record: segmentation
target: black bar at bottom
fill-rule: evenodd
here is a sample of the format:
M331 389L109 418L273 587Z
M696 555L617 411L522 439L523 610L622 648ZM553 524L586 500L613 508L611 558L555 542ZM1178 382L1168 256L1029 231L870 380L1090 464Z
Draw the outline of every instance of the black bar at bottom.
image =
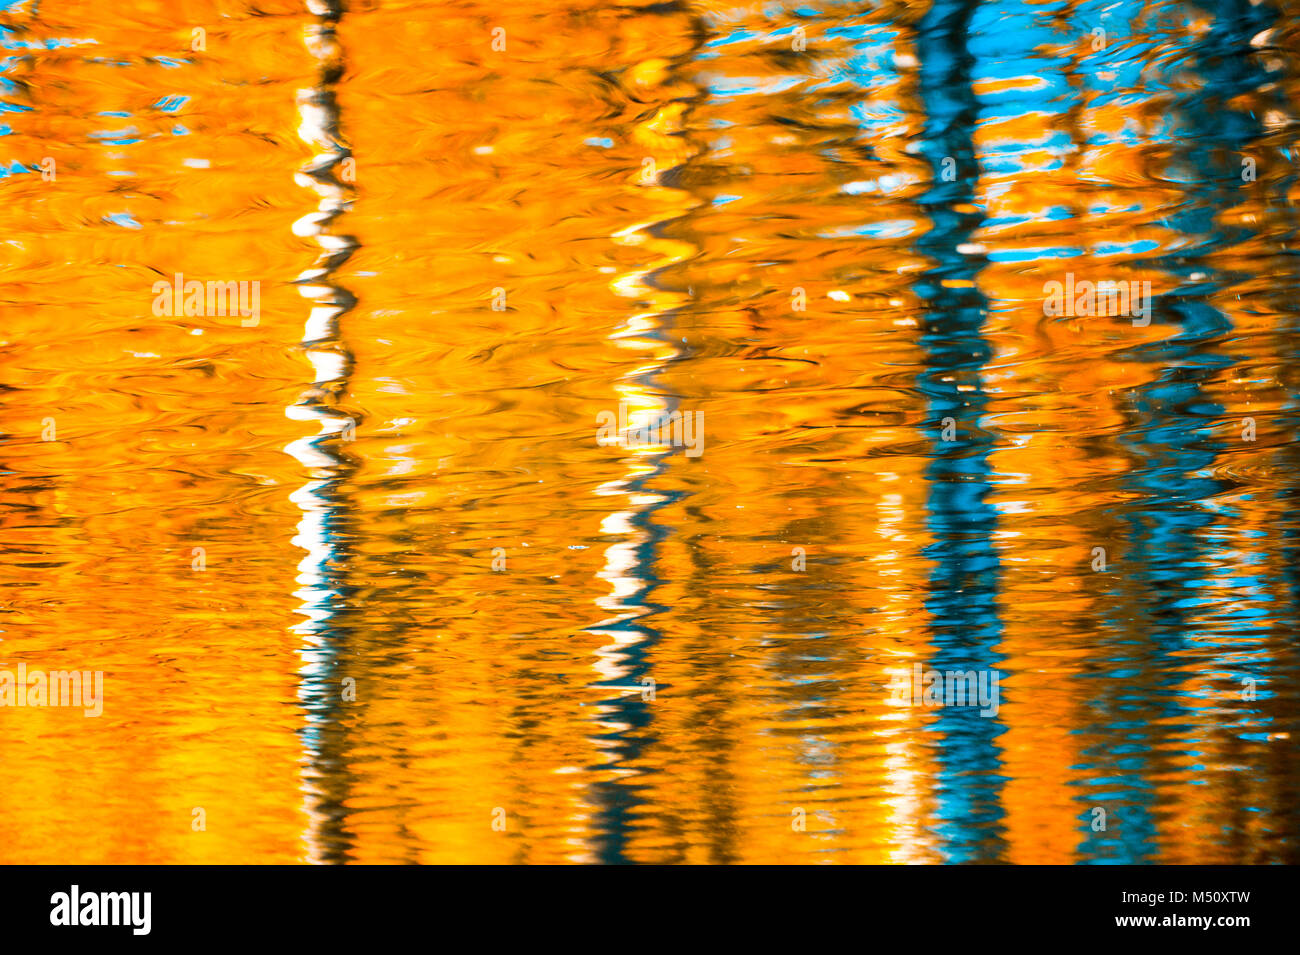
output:
M581 946L667 939L681 931L727 937L732 948L738 935L779 931L828 942L843 930L869 948L901 931L898 941L946 945L960 937L970 942L1036 942L1101 938L1180 946L1194 939L1217 948L1288 936L1294 908L1294 870L1286 867L866 867L850 872L827 867L713 873L554 873L540 878L522 868L493 872L484 867L459 867L455 872L373 867L53 867L0 868L6 907L5 941L34 937L82 942L113 939L119 944L270 941L376 944L410 935L435 939L454 929L465 942L569 942Z

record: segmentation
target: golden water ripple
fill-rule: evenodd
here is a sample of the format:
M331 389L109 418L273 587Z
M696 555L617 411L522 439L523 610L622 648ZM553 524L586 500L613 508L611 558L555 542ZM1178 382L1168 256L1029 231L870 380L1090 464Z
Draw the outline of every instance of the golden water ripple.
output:
M110 10L78 0L18 0L0 8L0 665L104 671L103 716L57 707L0 708L0 862L737 862L1295 863L1299 523L1295 517L1297 137L1300 29L1295 0L1261 4L1119 3L664 3L141 0ZM992 719L895 703L889 681L914 665L1000 671L1003 701ZM1153 320L1044 314L1044 283L1066 275L1152 283ZM620 407L704 415L704 453L598 444L597 417ZM201 281L260 282L260 315L156 315L152 286L179 274Z

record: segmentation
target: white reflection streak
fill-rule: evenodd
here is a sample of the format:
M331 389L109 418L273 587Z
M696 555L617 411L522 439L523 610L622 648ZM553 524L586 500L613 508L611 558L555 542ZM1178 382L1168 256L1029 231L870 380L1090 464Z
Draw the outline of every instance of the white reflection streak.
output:
M333 169L349 152L337 137L338 111L330 92L328 76L335 74L342 55L333 31L342 10L338 0L308 0L306 9L318 19L305 28L305 46L320 64L319 85L298 92L299 137L318 152L294 179L319 197L318 209L293 223L293 234L314 239L322 251L315 264L297 278L300 294L312 302L301 344L313 370L313 387L285 412L290 419L317 422L318 433L292 441L284 450L306 467L313 479L290 496L302 513L292 543L308 552L298 565L296 597L303 602L297 611L308 618L291 628L301 636L298 696L306 711L303 734L302 788L307 823L303 836L305 858L312 863L322 863L325 841L320 834L329 817L322 808L327 796L319 784L321 703L333 653L327 637L338 594L330 568L337 556L330 528L336 522L338 506L330 492L347 463L323 441L340 435L354 422L329 404L345 389L352 359L338 338L339 318L352 306L349 294L329 282L330 274L356 244L351 238L326 232L333 220L351 206L350 191L335 179Z
M625 444L622 449L624 477L602 484L594 492L601 497L626 497L626 506L607 514L600 525L602 533L620 538L605 548L603 569L596 576L609 584L612 592L596 600L597 607L613 615L585 630L607 637L611 641L596 650L592 665L598 685L609 694L640 694L644 688L633 680L632 649L647 640L646 634L628 623L651 612L639 600L651 587L652 571L640 551L652 538L646 527L650 512L667 498L636 486L662 469L663 459L670 449L663 445L638 446ZM650 379L680 354L663 335L671 309L632 315L608 338L618 348L648 353L646 361L630 371L616 385L615 411L621 401L627 403L630 430L645 420L666 415L672 408L669 399L653 390ZM604 765L613 776L633 776L637 770L616 765L624 758L619 750L626 745L621 735L632 728L621 716L617 700L599 703L595 723L608 731L591 739L604 759ZM625 274L611 282L611 290L623 297L654 301L665 299L665 293L650 286L645 279L663 264ZM648 222L625 229L611 238L620 245L644 245L645 231L656 223ZM590 852L571 853L571 862L593 861Z

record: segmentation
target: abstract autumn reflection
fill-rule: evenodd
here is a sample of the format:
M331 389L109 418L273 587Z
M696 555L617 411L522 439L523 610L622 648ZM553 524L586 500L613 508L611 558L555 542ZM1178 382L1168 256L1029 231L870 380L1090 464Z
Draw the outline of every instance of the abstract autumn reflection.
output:
M1300 861L1298 404L1300 2L1025 0L845 3L329 0L0 0L0 669L103 671L103 715L57 706L0 706L0 862L1293 863ZM900 703L890 685L915 668L999 674L997 712ZM258 315L155 314L152 288L175 277L259 285ZM1150 318L1044 310L1045 284L1068 279L1149 287ZM598 442L597 420L622 406L641 416L700 415L703 449Z

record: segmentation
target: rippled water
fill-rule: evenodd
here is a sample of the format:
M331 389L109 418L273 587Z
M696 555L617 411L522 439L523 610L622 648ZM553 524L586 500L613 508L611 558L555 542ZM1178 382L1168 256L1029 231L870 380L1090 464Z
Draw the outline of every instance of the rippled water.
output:
M1295 2L669 3L131 2L2 1L0 56L0 669L103 671L103 715L68 707L0 707L0 860L11 862L1297 862L1300 525L1296 515L1298 7ZM890 683L915 667L1000 674L998 711L902 705ZM1046 313L1046 283L1150 282L1149 318ZM257 315L158 314L154 287L185 280L261 283ZM638 412L694 414L700 448L599 442L598 420L621 404Z

